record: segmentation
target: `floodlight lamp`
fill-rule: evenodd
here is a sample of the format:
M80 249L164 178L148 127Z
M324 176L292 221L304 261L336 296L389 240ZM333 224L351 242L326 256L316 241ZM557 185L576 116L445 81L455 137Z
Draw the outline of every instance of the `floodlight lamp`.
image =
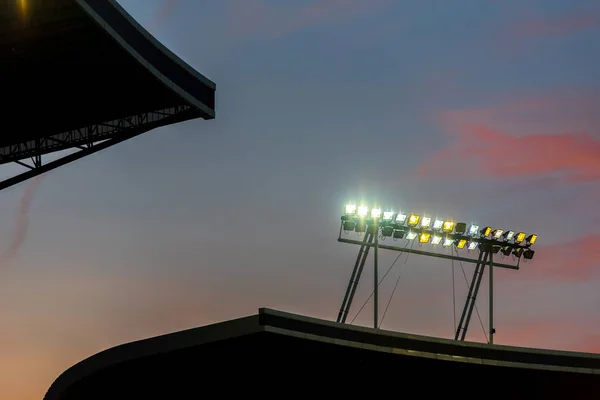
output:
M504 256L509 256L511 254L512 250L513 249L509 246L506 246L502 248L501 251Z
M443 243L443 247L450 247L454 242L454 240L450 238L445 238Z
M393 228L390 226L386 226L382 228L382 236L385 237L391 237L393 233Z
M415 232L411 231L409 231L406 236L406 239L409 240L414 240L417 236L417 234Z
M479 226L477 225L471 224L468 230L468 235L473 237L476 236L479 231Z
M452 232L452 231L454 228L454 222L452 221L445 221L442 228L444 232Z
M356 224L355 222L351 220L348 220L343 222L343 230L347 232L353 231L355 228Z
M492 233L492 238L497 240L501 238L503 233L503 230L499 229L495 229Z
M380 219L381 217L382 212L380 208L375 208L371 209L371 218L375 220Z
M478 243L476 242L469 242L468 246L468 250L475 250L477 247Z
M492 229L491 227L487 226L480 230L481 237L486 238L491 235Z
M407 216L406 214L398 213L395 218L395 223L402 225L406 222Z
M411 214L408 219L408 223L407 221L408 226L414 227L418 225L420 218L420 216L415 214Z
M533 234L531 235L529 235L526 239L526 243L529 247L529 245L533 245L536 241L537 239L537 235Z
M432 219L429 217L423 217L421 221L421 227L425 229L429 229L430 228Z
M518 258L520 258L523 253L523 248L516 248L513 250L513 254Z
M366 206L359 206L357 209L357 213L358 217L363 218L367 217L367 216L369 212L369 208Z
M387 222L391 222L393 220L394 216L394 212L392 211L386 211L384 212L383 213L383 221Z
M350 216L352 216L356 214L357 208L356 204L347 204L345 207L345 215Z
M458 234L461 235L465 234L467 227L466 223L459 222L461 223L456 223L454 231Z
M456 246L458 249L462 249L466 246L467 242L468 241L464 239L460 239L456 241Z
M524 259L531 260L533 257L535 253L535 251L530 249L525 249L523 253L523 255Z
M422 243L428 243L431 237L431 234L426 232L424 232L420 234L419 238L419 242Z
M433 224L433 229L437 231L441 231L443 228L444 221L442 220L435 220Z
M405 233L404 230L394 230L393 234L393 238L396 239L400 239L404 238Z
M527 235L523 232L518 232L514 237L514 243L518 244L523 242L525 240L526 236Z
M360 220L356 222L355 229L353 230L358 233L362 233L366 231L366 224L364 220Z
M514 238L515 232L510 230L505 232L504 231L503 236L504 240L507 242L511 241Z
M434 235L431 240L431 241L433 245L437 245L441 243L442 239L442 237L440 236Z

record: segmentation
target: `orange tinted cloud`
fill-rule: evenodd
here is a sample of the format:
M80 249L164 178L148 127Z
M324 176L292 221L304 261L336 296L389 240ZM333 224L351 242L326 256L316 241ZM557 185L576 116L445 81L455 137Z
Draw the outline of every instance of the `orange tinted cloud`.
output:
M550 93L531 95L512 95L497 105L443 111L437 115L436 120L450 137L450 142L447 148L440 150L418 168L420 177L436 177L462 174L463 178L484 176L502 178L524 177L555 178L569 182L597 181L600 177L600 115L597 111L600 106L600 91L593 88L581 89L570 88Z
M531 265L521 271L521 278L530 278L547 280L551 279L563 282L584 282L589 281L597 275L600 271L600 234L591 234L586 236L561 243L550 245L537 246L534 261Z
M558 174L565 182L587 182L600 180L600 141L588 134L582 133L547 134L533 134L525 136L519 136L497 130L485 125L477 125L463 124L459 133L448 148L441 150L419 167L418 174L422 177L440 177L455 176L462 173L464 177L497 177L501 178L522 177L537 177Z
M371 10L378 9L391 0L320 0L311 2L307 5L291 6L289 2L284 6L262 0L228 0L227 5L230 23L230 32L236 36L245 35L266 35L272 37L279 37L311 26L346 21Z
M570 34L600 28L600 10L592 10L590 11L576 13L553 18L532 18L521 21L511 28L513 34L520 37L528 37L532 38L539 37L557 36Z

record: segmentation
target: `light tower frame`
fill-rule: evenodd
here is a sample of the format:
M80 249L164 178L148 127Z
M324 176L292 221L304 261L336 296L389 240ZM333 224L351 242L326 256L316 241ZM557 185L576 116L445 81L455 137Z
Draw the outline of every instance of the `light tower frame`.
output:
M470 321L486 265L489 267L489 343L493 345L493 338L495 333L493 309L494 305L494 290L493 273L494 267L515 270L520 270L521 256L524 250L531 251L532 257L534 252L529 249L536 239L538 235L530 235L536 238L529 244L529 239L523 244L507 240L503 241L496 239L485 237L466 236L464 232L460 233L447 232L442 235L454 242L467 239L472 242L476 242L479 253L477 258L461 257L452 245L452 255L403 247L392 246L379 243L379 237L383 235L382 228L395 225L388 222L382 222L380 218L352 217L345 214L342 218L338 238L338 242L356 245L360 246L359 250L337 318L337 323L346 323L347 318L371 248L373 249L374 284L373 293L373 327L378 330L378 299L379 295L378 290L379 283L378 276L378 254L381 249L475 264L475 266L468 293L455 334L455 340L465 340ZM365 227L363 240L353 240L342 236L345 230L345 223L359 220ZM516 264L499 263L494 261L494 254L498 253L502 247L512 252L520 252ZM408 228L395 226L393 227L403 230ZM414 230L422 233L422 229L416 228Z

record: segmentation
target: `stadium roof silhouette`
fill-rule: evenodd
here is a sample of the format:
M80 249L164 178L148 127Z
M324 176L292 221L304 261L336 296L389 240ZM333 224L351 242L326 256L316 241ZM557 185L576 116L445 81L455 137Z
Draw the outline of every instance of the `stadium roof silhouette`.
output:
M387 396L391 394L417 393L428 398L451 396L460 390L459 398L486 398L484 391L490 391L494 398L594 398L600 391L600 355L532 349L464 342L358 327L315 319L268 309L260 309L256 315L125 344L101 352L75 365L63 373L52 385L45 396L45 400L77 400L149 398L183 399L218 393L222 396L255 392L263 397L282 397L324 394L363 394Z
M0 164L17 163L27 171L0 182L0 190L158 127L196 118L212 119L215 115L215 84L190 67L151 36L115 0L15 0L2 2L0 9L0 74L2 78L3 116L5 129L0 136ZM62 150L78 151L46 163L42 156Z

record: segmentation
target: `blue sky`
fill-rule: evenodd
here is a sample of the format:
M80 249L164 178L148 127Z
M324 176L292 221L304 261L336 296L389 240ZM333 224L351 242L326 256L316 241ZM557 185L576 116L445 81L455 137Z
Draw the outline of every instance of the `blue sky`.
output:
M121 4L169 48L217 84L217 119L210 121L197 120L162 128L47 174L34 191L26 239L17 256L0 270L1 336L15 345L0 350L0 397L38 398L62 370L88 355L123 342L254 313L265 306L331 319L336 318L357 249L336 241L343 204L351 199L540 234L537 257L520 271L497 272L496 343L599 352L599 321L597 205L600 195L600 9L596 1L463 1L323 0L274 1L260 0L196 1L121 0ZM398 274L402 274L383 328L450 338L453 328L451 263L412 256L395 267L382 285L381 304L386 304ZM14 230L20 200L29 182L1 193L0 234L8 243ZM466 283L456 265L457 314L466 296ZM370 272L358 292L353 313L370 294ZM484 340L478 320L472 321L469 340ZM482 289L479 307L487 328L486 289ZM370 325L371 312L367 306L355 322ZM397 255L382 253L381 267L384 272ZM464 265L469 278L473 267ZM8 165L0 173L12 173Z

